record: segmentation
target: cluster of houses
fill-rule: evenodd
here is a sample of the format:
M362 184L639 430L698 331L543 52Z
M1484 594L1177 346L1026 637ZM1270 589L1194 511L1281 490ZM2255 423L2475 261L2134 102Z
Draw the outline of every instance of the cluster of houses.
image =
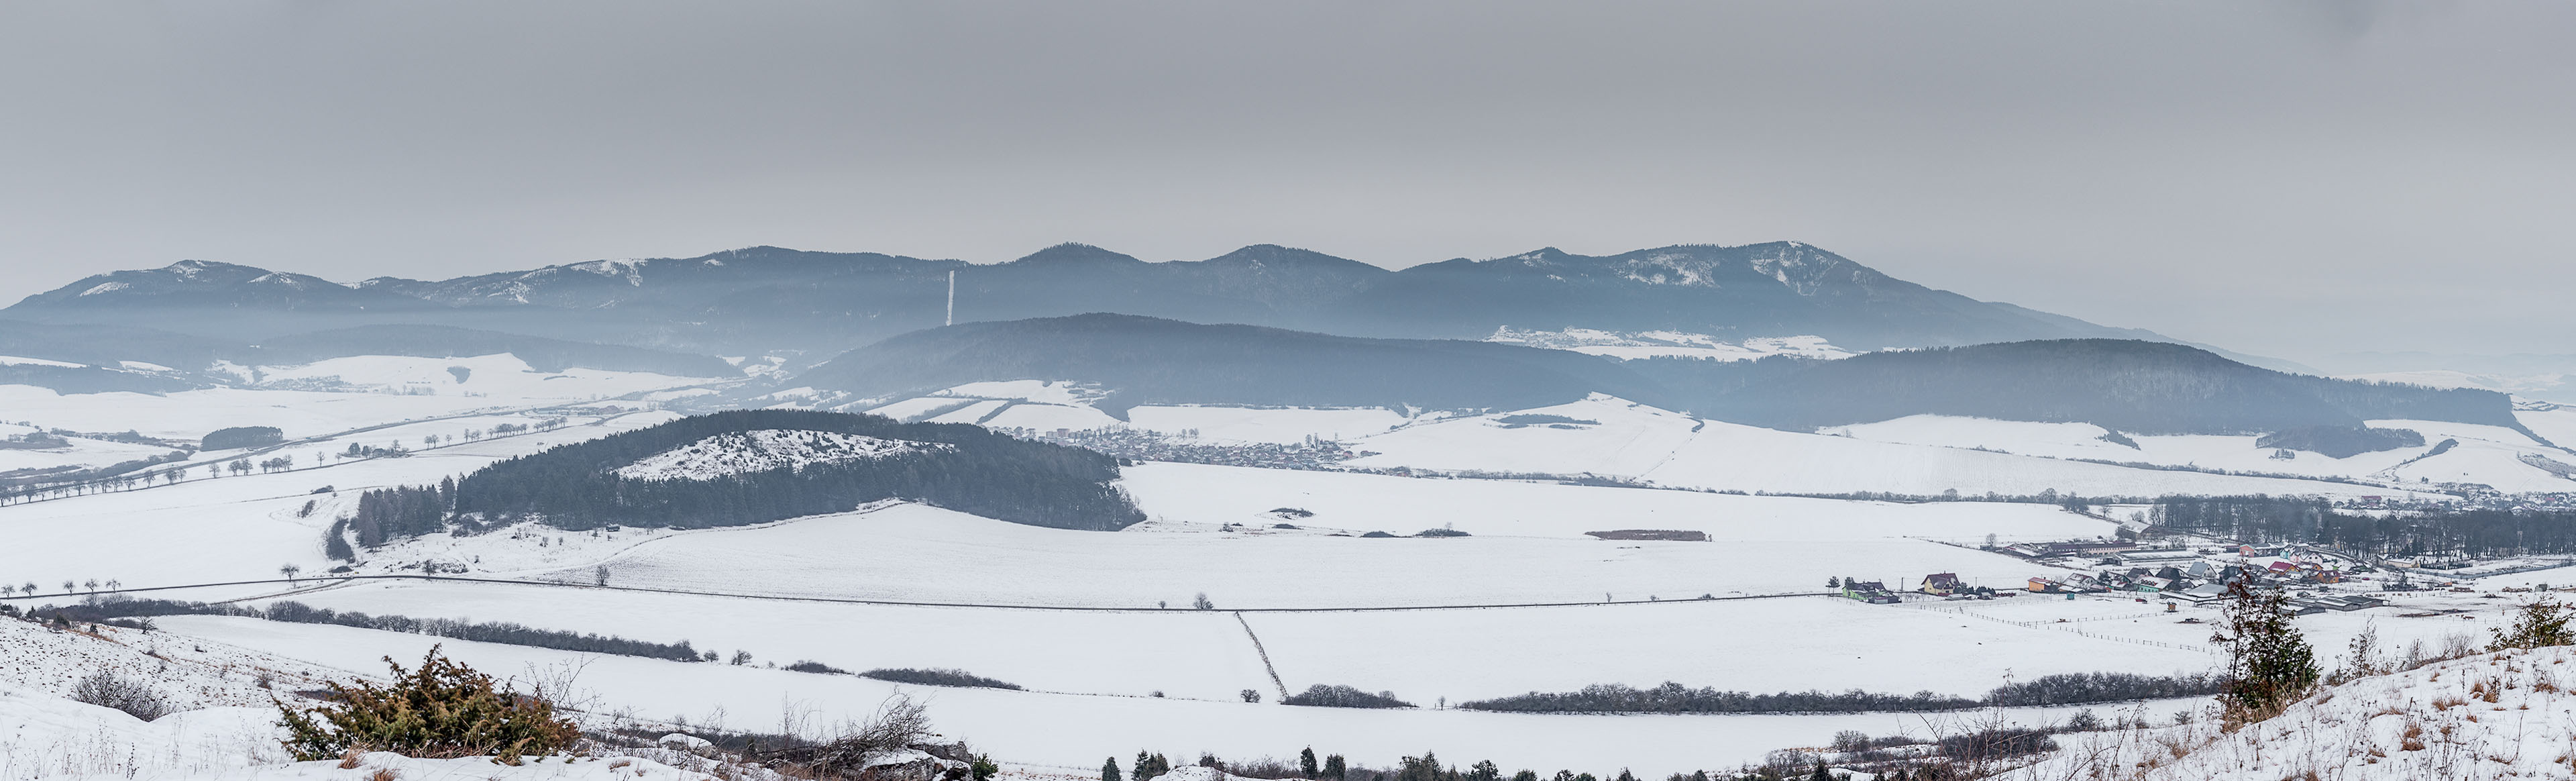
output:
M2124 592L2195 604L2226 598L2229 585L2242 582L2258 590L2297 590L2299 594L2289 602L2302 613L2356 610L2385 604L2384 599L2358 594L2330 594L2317 589L2345 581L2345 573L2321 560L2281 559L2266 564L2213 562L2205 559L2147 555L2120 555L2120 564L2091 572L2080 572L2057 577L2031 577L2026 584L2029 592L2066 594Z

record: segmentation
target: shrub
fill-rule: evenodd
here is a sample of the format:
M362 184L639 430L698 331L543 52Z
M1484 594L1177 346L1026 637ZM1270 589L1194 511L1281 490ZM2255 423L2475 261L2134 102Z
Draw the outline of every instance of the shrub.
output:
M490 755L507 764L517 764L521 756L546 754L568 747L581 736L576 725L555 716L551 702L499 685L489 676L448 659L434 645L416 670L407 670L387 657L393 683L384 687L363 681L352 684L328 683L330 704L308 711L278 704L288 736L283 745L301 762L336 758L351 750L389 751L413 757L446 758Z
M152 721L170 712L170 708L145 682L125 678L108 671L98 671L84 678L73 690L70 698L79 702L115 709L145 721Z
M861 724L845 728L843 734L818 744L785 747L774 751L759 752L757 756L763 762L788 772L791 777L816 778L854 777L867 768L869 760L922 743L933 735L924 707L905 695L897 694L880 705L879 709Z
M782 668L790 671L823 674L847 674L847 671L810 660L803 660L785 666Z
M1391 691L1371 694L1346 685L1314 684L1303 692L1281 699L1282 704L1312 706L1356 708L1413 708L1414 704L1398 699Z
M927 685L1021 690L1022 686L976 675L958 669L942 668L880 668L857 673L862 677L893 682Z
M1414 536L1426 538L1466 537L1471 535L1467 532L1446 528L1425 529Z
M2542 599L2526 605L2516 613L2512 625L2491 630L2495 638L2493 650L2540 648L2576 644L2576 633L2571 633L2569 625L2571 617L2569 605L2548 599Z

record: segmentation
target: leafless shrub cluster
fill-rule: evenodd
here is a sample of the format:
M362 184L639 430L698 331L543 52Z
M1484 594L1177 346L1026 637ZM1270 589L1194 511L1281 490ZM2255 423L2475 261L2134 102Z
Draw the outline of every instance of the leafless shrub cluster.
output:
M98 671L84 678L71 693L71 698L80 702L115 709L145 721L152 721L170 712L170 706L144 682L123 677L108 671Z

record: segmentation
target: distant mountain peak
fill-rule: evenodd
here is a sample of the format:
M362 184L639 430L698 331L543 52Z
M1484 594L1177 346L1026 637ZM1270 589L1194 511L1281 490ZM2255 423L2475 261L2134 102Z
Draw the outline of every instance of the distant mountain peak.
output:
M1132 256L1087 244L1068 242L1049 247L1009 262L1004 265L1127 264L1141 264L1145 262Z

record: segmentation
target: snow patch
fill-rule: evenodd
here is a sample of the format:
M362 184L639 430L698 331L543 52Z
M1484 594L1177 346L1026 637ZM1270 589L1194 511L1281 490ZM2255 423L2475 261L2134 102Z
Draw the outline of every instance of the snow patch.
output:
M1824 337L1809 335L1752 338L1730 341L1706 334L1671 331L1624 332L1578 328L1549 331L1516 330L1505 325L1485 340L1491 342L1518 344L1547 349L1565 350L1626 360L1659 357L1689 357L1729 361L1746 360L1782 354L1821 359L1841 359L1857 353L1831 345Z
M835 432L767 429L719 434L645 458L615 471L622 478L644 480L705 480L724 476L827 464L855 462L953 448L947 444L888 439Z

